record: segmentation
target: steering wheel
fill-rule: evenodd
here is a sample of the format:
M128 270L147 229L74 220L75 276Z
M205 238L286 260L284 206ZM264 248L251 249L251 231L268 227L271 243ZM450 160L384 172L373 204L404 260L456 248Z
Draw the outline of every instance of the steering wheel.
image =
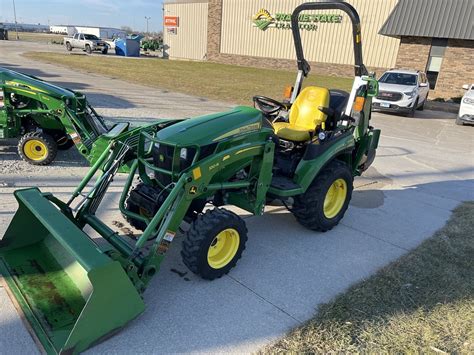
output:
M286 110L287 106L284 104L276 100L263 96L254 96L253 99L255 107L264 113L264 114L271 115L275 114L281 110Z

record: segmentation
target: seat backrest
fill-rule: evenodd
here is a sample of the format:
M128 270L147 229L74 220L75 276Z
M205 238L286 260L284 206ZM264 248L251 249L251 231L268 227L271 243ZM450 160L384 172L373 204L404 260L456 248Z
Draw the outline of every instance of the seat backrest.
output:
M313 131L326 120L326 115L318 109L320 106L325 107L329 107L330 95L329 90L326 88L311 86L302 90L297 97L290 110L289 119L290 126L306 129L309 131Z

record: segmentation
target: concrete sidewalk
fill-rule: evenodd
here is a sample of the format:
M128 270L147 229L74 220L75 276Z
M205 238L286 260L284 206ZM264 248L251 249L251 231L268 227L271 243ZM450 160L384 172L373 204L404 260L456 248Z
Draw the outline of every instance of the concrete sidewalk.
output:
M246 220L249 232L247 248L237 266L227 276L212 282L202 280L187 270L179 254L183 237L177 236L160 270L145 293L146 312L115 336L89 350L89 354L110 353L126 354L135 353L217 352L253 352L282 336L286 331L310 318L320 303L327 302L356 282L367 277L416 246L444 225L454 207L461 201L474 200L474 142L471 127L455 126L454 115L423 110L415 119L375 113L372 125L383 130L375 163L362 178L357 178L351 206L341 224L327 233L315 233L300 226L289 212L279 207L269 207L266 215L256 218L237 210ZM12 194L15 188L36 185L65 199L87 169L80 156L71 153L51 167L30 169L24 163L16 173L2 168L0 179L0 236L4 232L17 206ZM36 353L36 348L4 293L0 287L0 353ZM99 216L110 223L120 217L115 207L123 178L117 178ZM69 71L65 69L28 62L21 62L36 70L43 70L65 81ZM149 103L147 91L140 100L136 96L128 99L123 91L117 93L119 99L130 100L137 109L145 102ZM14 159L9 146L0 146L0 163ZM207 108L218 111L224 107L219 103L205 104ZM130 113L134 109L116 107L109 109ZM103 78L100 85L108 85L110 79ZM91 86L90 92L102 90ZM180 107L175 105L178 116ZM189 112L185 106L183 115Z

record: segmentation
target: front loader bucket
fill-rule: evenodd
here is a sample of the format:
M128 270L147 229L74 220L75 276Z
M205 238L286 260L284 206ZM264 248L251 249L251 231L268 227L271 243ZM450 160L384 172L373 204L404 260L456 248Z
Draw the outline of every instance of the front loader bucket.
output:
M25 316L47 353L79 353L117 330L144 311L144 303L124 270L118 262L111 259L74 223L54 205L36 188L15 191L15 196L19 204L19 208L0 243L0 271L3 275L13 296L22 309Z

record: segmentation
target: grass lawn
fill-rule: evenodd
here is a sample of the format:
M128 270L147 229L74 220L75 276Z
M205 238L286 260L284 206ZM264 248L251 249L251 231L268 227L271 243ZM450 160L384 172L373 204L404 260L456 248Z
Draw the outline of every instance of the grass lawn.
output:
M466 202L456 209L446 226L412 252L383 269L374 276L354 286L331 302L320 307L317 315L307 323L289 333L286 337L264 350L265 353L285 352L336 353L372 353L376 354L393 353L447 353L474 354L474 202Z
M294 84L296 76L296 63L294 71L261 69L204 62L180 61L147 58L137 59L95 55L91 56L41 52L31 52L24 55L29 58L67 67L100 74L152 87L175 91L221 101L242 104L251 104L253 95L262 95L278 99L282 97L285 86ZM352 83L352 78L342 78L326 76L311 75L304 83L337 89L350 90Z
M19 32L19 40L22 41L32 42L45 43L61 42L62 43L64 35L57 34L43 33L23 32ZM16 33L13 29L13 31L9 31L9 40L16 40Z

